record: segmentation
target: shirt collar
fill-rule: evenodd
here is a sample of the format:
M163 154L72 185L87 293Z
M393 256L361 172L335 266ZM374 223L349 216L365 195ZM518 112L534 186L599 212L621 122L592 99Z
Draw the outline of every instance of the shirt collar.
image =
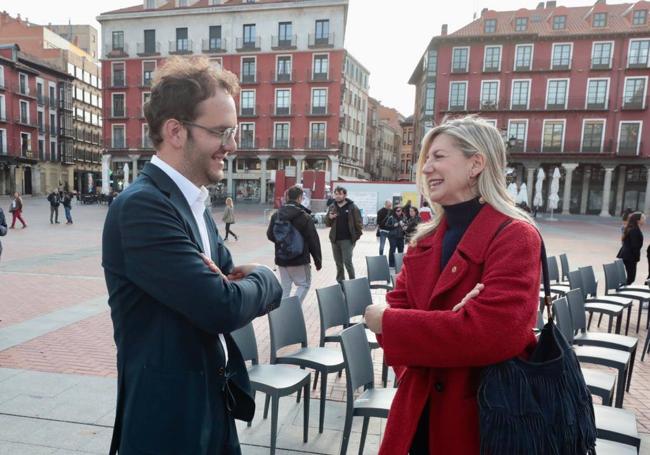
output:
M205 186L198 187L170 165L156 155L151 158L151 163L159 168L169 176L179 188L187 201L189 206L193 207L198 203L204 204L208 197L209 193Z

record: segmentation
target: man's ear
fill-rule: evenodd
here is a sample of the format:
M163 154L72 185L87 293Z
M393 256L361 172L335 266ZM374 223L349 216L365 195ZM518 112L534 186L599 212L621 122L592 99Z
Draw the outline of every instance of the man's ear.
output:
M167 142L175 148L183 148L187 139L188 132L186 128L179 121L175 119L167 119L163 124L161 128L161 135L163 140Z

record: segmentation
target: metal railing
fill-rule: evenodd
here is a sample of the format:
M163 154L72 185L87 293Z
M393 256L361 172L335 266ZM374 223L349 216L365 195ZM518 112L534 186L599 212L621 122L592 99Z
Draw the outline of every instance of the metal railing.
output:
M309 34L308 39L308 48L329 48L334 47L335 36L334 33L329 33L327 34L318 34L320 35L313 34Z
M150 56L159 55L161 52L161 47L160 42L157 41L153 43L149 42L137 42L137 56Z
M202 39L202 51L205 53L221 53L227 51L227 43L226 39L220 38L212 38L208 39Z
M178 39L173 41L169 41L169 53L171 54L178 55L189 54L193 53L193 41L188 39Z
M257 36L251 40L252 39L246 39L246 40L242 37L236 37L236 49L238 52L256 50L261 50L261 37Z
M128 57L129 55L128 47L128 43L124 43L122 47L117 48L113 48L112 44L104 46L104 54L106 58L121 58Z
M272 44L271 46L273 50L291 49L295 49L297 45L297 35L285 36L282 37L275 35L272 38Z

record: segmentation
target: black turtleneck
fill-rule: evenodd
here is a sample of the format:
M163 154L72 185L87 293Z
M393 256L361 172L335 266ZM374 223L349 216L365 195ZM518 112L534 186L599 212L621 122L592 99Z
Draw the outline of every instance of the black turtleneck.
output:
M441 270L444 268L451 257L466 230L484 205L479 202L479 197L471 200L457 204L448 206L443 206L447 223L447 228L443 240L441 260Z

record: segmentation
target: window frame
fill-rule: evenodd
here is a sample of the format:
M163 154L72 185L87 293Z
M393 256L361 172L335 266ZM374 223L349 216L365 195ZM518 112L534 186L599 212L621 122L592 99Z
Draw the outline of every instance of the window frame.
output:
M608 23L608 14L605 12L594 12L592 16L592 24L591 24L593 28L606 28ZM600 21L596 25L597 19L601 19L599 18L604 18L604 20L601 25Z
M611 81L609 77L602 77L598 78L587 78L585 97L585 103L584 108L589 110L589 90L591 81L606 81L607 85L605 95L604 105L603 109L608 109L609 105L609 99L610 93Z
M291 148L291 122L285 121L274 121L273 124L273 148L279 148L277 143L278 139L277 133L277 129L279 125L287 125L286 132L287 132L286 139L286 143L287 141L286 147L282 146L281 148Z
M590 67L593 71L593 69L612 69L614 51L615 49L615 41L595 41L592 43L592 47L590 61ZM610 47L609 59L605 67L602 63L597 65L594 62L594 56L596 48L596 45L603 45L609 43Z
M621 138L622 126L624 124L639 124L639 130L637 139L636 150L635 156L638 156L640 152L640 145L642 136L643 122L642 120L620 120L619 125L617 139L617 146L616 155L620 155Z
M566 30L567 15L556 15L552 17L552 30L558 31L561 30ZM561 21L559 20L562 19Z
M558 71L568 71L572 69L573 49L574 49L573 42L558 42L552 44L552 48L550 69ZM556 48L562 46L562 47L569 46L569 59L568 64L566 68L564 68L564 65L559 65L556 68L555 62L556 58L555 57Z
M451 69L451 73L465 73L469 72L469 68L470 56L471 50L469 46L456 46L452 48ZM454 56L457 50L467 50L466 55L465 68L456 70L454 66L455 57Z
M117 148L115 141L116 136L115 135L115 131L116 127L122 127L123 131L124 147L121 148L125 149L128 148L127 140L126 135L126 124L124 123L115 123L111 124L111 148L116 149L122 149L118 147Z
M467 103L468 81L450 81L449 87L448 106L448 111L467 111ZM451 105L452 97L452 86L455 84L460 84L464 85L464 102L463 109L452 109L452 103ZM454 107L460 107L455 105L454 105Z
M483 66L483 72L499 72L501 71L503 56L503 45L484 45ZM486 65L487 63L487 57L488 49L499 49L498 56L499 56L498 61L498 67L495 69L491 67L491 69L487 69Z
M520 43L515 45L515 52L513 62L513 72L519 72L530 71L533 69L534 47L534 43ZM527 69L518 69L517 62L518 50L523 47L530 47L531 50L530 55L530 63Z
M549 108L549 94L551 82L561 81L566 82L566 86L564 104L561 109L565 110L567 109L570 89L570 78L547 78L546 91L545 102L544 106L547 111ZM554 107L558 104L553 104ZM552 109L557 109L556 107Z
M646 68L650 67L650 38L633 38L629 40L628 45L626 68ZM632 47L633 43L637 42L648 42L648 50L646 54L646 61L644 66L640 63L630 63Z
M514 26L515 32L526 32L528 29L528 17L515 17L515 22ZM520 27L520 21L523 21L523 27Z
M507 141L511 137L510 132L512 123L525 123L524 133L523 146L522 151L517 153L526 153L527 149L528 135L529 123L529 119L525 118L512 118L508 119L507 130Z
M527 96L525 109L527 110L530 109L530 101L532 85L532 78L526 79L512 79L511 83L510 104L510 110L513 110L514 102L514 93L515 83L520 82L527 82L528 84Z
M480 105L479 106L480 110L493 110L491 109L484 109L484 87L485 83L492 84L496 83L496 97L494 105L494 110L497 110L499 106L500 90L501 86L499 78L492 80L481 80L480 93L479 101Z
M582 121L582 125L580 139L580 146L579 153L603 153L604 151L605 136L607 119L605 118L583 118ZM599 152L584 151L585 127L588 122L598 122L602 123L603 127L601 137Z
M637 75L639 76L626 76L624 79L624 83L621 102L622 109L626 109L625 102L625 96L628 80L635 79L644 79L644 90L642 99L642 103L641 110L646 110L646 104L648 89L649 76Z
M560 150L559 152L546 152L549 153L564 153L566 134L566 123L567 123L566 119L543 119L543 125L541 135L541 145L540 147L541 153L544 153L544 138L546 126L547 123L562 123L563 126L562 131L562 136Z

